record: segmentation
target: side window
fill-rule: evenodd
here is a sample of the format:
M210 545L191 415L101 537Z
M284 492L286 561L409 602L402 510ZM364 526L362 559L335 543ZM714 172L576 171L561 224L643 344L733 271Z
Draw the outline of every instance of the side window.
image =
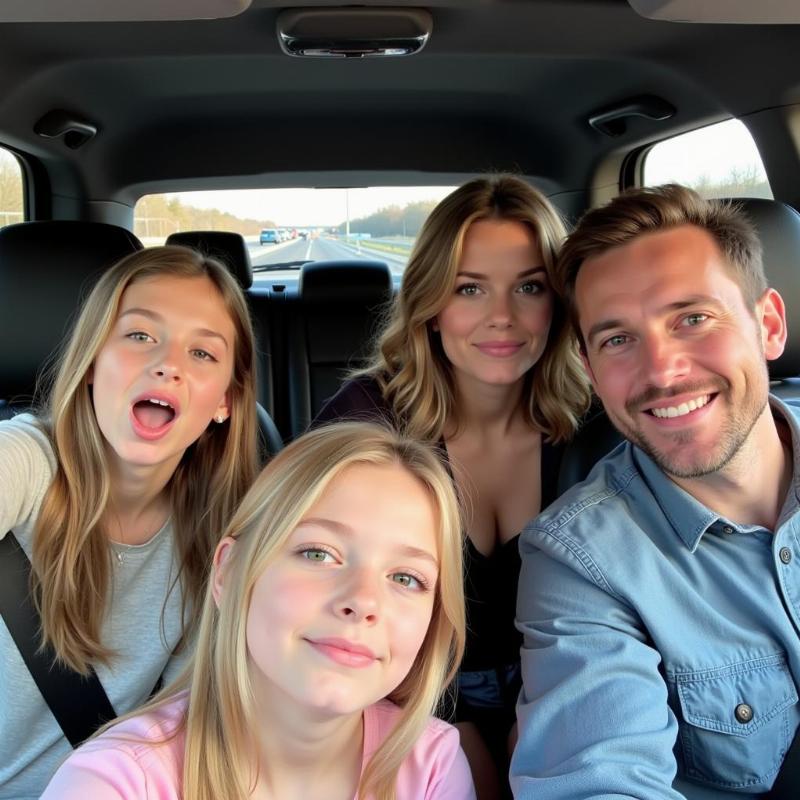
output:
M691 187L705 198L724 197L773 197L765 170L753 138L743 123L737 120L730 120L676 136L653 145L645 154L642 166L643 186L675 182Z
M23 180L21 167L15 156L8 150L0 148L0 227L24 221L24 203Z

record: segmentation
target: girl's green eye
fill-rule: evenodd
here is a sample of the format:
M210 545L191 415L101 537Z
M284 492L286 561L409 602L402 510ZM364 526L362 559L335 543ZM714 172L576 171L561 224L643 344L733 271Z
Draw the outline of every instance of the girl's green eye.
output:
M427 590L427 584L421 579L408 573L399 572L391 575L391 580L396 583L406 588L417 590Z
M309 548L302 551L303 557L310 561L323 562L330 558L330 554L324 550L316 548Z

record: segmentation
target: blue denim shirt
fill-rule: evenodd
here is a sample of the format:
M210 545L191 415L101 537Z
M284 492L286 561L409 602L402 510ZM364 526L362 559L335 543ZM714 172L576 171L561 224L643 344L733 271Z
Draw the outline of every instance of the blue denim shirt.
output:
M800 531L798 496L800 489L800 409L770 398L774 414L785 417L792 432L793 479L774 533L761 527L738 525L714 513L676 485L640 449L625 443L596 465L586 481L572 489L524 529L521 539L522 567L519 586L518 625L524 635L522 662L524 685L518 706L519 738L510 769L514 797L541 800L620 797L673 800L686 796L673 785L677 774L681 786L695 785L726 793L758 794L769 790L800 722L797 687L800 683Z

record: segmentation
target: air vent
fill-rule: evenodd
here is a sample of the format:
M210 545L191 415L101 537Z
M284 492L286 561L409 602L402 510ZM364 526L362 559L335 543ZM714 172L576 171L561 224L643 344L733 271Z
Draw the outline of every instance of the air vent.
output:
M328 58L355 58L405 56L419 52L426 45L432 30L432 18L430 12L422 9L406 8L316 8L284 10L277 18L277 34L281 48L287 54L293 56Z

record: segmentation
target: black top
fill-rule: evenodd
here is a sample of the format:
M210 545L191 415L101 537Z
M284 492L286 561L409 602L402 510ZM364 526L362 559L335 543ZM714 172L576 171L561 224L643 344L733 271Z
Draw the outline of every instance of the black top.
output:
M464 567L467 625L466 651L461 667L464 672L501 668L519 662L522 637L514 625L520 562L517 535L499 546L488 556L482 554L467 536ZM328 422L346 420L378 421L397 428L397 422L376 381L369 376L349 380L323 407L313 422L312 428ZM541 463L542 510L556 498L557 476L563 448L542 441ZM447 460L446 448L442 440L439 448Z

